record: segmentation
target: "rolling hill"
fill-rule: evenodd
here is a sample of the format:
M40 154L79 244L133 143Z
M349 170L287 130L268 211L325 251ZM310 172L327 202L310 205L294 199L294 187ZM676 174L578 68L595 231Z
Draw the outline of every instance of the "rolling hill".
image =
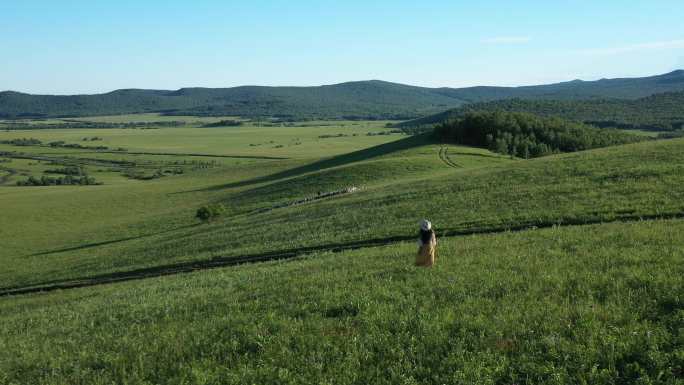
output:
M677 70L666 74L637 78L626 78L604 79L593 81L576 80L546 85L514 87L475 87L455 89L444 88L438 90L441 94L460 99L470 103L513 98L538 99L558 99L565 100L599 98L635 99L659 93L684 90L684 70Z
M233 115L254 117L263 116L286 118L372 118L376 119L387 118L400 119L420 116L460 105L465 102L453 97L437 93L430 89L378 81L362 81L315 87L274 87L246 86L230 88L185 88L174 91L167 91L132 89L114 91L106 94L65 96L31 95L12 92L0 93L0 117L10 118L25 117L54 117L100 115L147 112L161 112L172 115L191 115L206 116Z
M33 95L10 91L0 92L0 119L88 116L148 112L160 112L171 115L217 116L230 115L253 117L274 117L286 119L412 119L472 103L514 98L567 100L613 98L618 99L637 99L664 92L684 91L684 70L679 70L668 74L639 78L604 79L596 81L575 81L536 86L510 87L428 88L374 80L310 87L280 87L246 86L227 88L183 88L175 91L132 89L116 90L105 94L60 96L54 95Z

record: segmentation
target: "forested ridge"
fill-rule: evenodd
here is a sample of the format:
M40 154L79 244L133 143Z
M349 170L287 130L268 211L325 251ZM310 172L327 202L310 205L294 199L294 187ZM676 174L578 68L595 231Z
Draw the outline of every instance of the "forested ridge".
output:
M570 100L550 100L512 99L470 104L434 115L402 123L401 127L412 127L429 126L460 117L475 111L492 111L525 112L548 117L555 116L570 120L594 125L600 127L611 127L625 129L638 129L652 131L668 131L679 130L684 127L684 92L668 92L634 100L610 99Z
M31 95L14 92L0 92L0 118L31 118L68 117L153 112L169 115L271 117L283 119L312 119L317 118L340 119L408 119L434 113L463 104L463 100L433 92L429 89L379 81L366 81L315 87L272 87L250 86L227 88L185 88L173 91L143 90L139 89L119 90L105 94L65 96L43 95Z
M658 93L684 91L684 71L679 70L667 74L640 78L606 79L595 81L573 81L538 86L508 87L427 88L375 80L351 82L313 87L281 87L247 86L227 88L183 88L175 91L161 90L124 89L102 94L88 95L32 95L13 91L0 92L0 119L70 117L155 112L171 115L265 117L296 120L313 119L389 119L404 120L417 118L468 104L515 98L540 100L631 99L643 98Z

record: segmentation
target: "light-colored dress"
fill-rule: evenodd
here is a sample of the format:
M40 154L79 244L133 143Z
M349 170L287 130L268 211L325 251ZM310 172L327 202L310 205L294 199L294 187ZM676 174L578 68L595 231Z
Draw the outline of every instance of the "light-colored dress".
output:
M417 254L416 261L416 266L420 266L429 267L433 266L435 262L436 246L436 238L434 232L431 235L430 239L427 243L423 243L421 238L418 241L419 249Z

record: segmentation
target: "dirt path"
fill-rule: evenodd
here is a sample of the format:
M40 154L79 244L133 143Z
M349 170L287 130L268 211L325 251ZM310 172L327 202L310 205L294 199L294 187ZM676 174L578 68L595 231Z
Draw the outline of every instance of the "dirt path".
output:
M0 297L52 291L94 286L191 272L251 263L298 258L318 252L339 252L358 249L390 245L400 242L413 241L416 235L399 235L398 236L341 243L282 250L257 254L229 257L217 257L211 260L183 262L169 265L146 268L52 282L29 286L20 286L0 288ZM507 232L533 230L561 226L577 226L619 222L635 222L649 220L684 219L684 211L671 213L647 216L630 215L617 218L610 221L604 221L596 218L584 219L561 219L542 223L536 222L521 223L513 225L505 226L463 229L438 229L439 238L454 237L477 234L491 234Z
M464 167L454 162L449 158L448 151L448 147L444 146L442 146L439 151L439 156L442 161L450 167L455 168L461 168Z

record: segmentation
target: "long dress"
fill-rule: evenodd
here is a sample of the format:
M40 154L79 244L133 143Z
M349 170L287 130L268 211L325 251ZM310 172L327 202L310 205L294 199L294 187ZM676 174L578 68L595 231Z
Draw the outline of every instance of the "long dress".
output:
M429 236L426 243L421 236L418 242L419 247L418 253L417 253L415 265L418 266L429 267L433 266L435 262L436 244L436 239L434 231L430 231Z

